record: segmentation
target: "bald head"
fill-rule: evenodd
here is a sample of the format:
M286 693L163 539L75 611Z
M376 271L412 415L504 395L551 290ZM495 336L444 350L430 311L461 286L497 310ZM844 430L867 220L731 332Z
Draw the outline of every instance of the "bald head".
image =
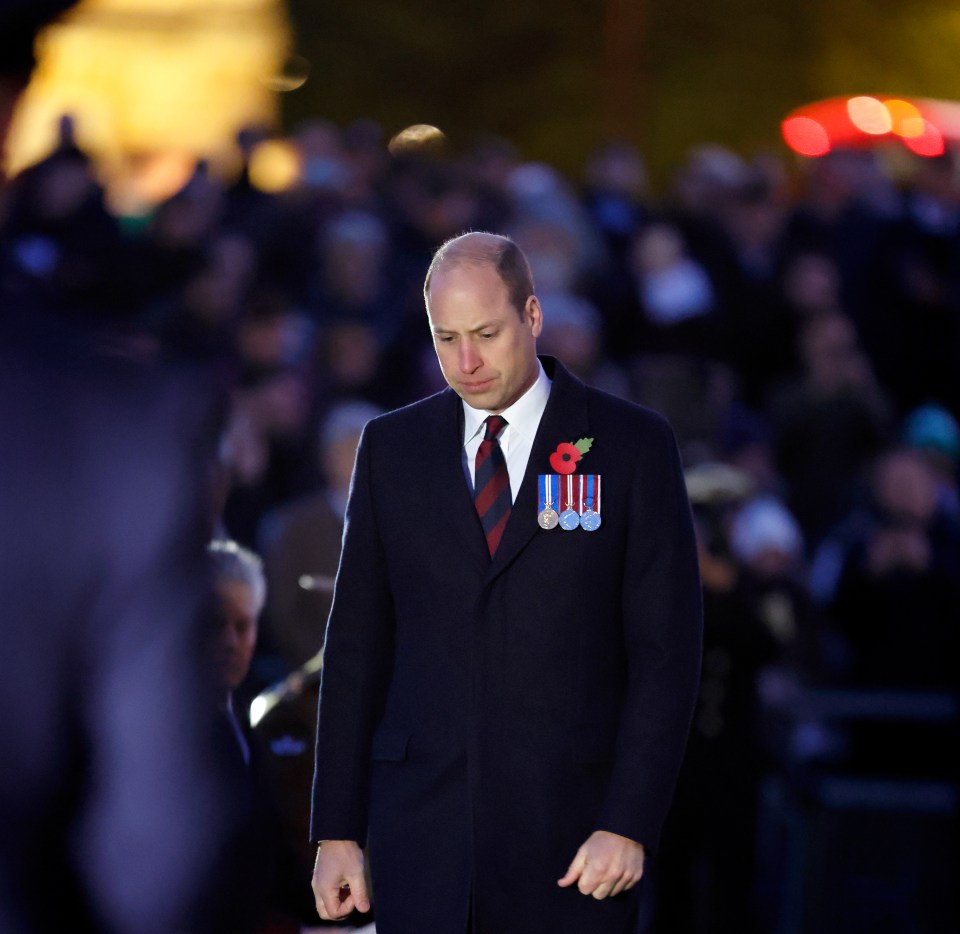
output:
M446 241L435 253L425 278L424 297L429 308L431 281L439 271L463 266L472 267L488 267L494 269L506 288L510 304L522 319L527 300L534 292L534 284L528 262L519 247L508 237L487 232L470 232Z

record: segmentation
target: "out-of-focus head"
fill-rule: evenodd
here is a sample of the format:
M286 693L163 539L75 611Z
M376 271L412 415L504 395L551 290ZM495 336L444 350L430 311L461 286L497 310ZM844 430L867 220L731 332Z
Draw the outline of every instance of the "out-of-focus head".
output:
M381 408L362 401L346 401L333 406L324 421L320 433L320 456L325 478L330 488L336 492L344 493L348 490L357 448L363 429L368 422L382 413Z
M647 183L646 167L642 155L636 147L626 141L611 141L603 144L592 153L587 163L585 174L587 182L593 189L640 200L646 195Z
M907 447L920 451L941 475L952 476L960 462L960 426L948 410L938 404L927 404L916 409L907 417L902 430L902 440Z
M651 275L668 270L686 257L686 248L682 235L675 226L665 223L656 223L645 228L637 234L632 245L631 258L632 267L637 275Z
M252 552L232 541L215 539L207 548L212 568L217 611L213 636L213 657L216 675L222 687L229 691L236 689L247 675L256 645L259 615L266 599L266 583L260 558Z
M446 381L470 406L498 414L517 400L537 379L536 340L542 330L542 315L527 259L511 239L487 232L470 232L446 242L435 254L424 283L425 303L439 363Z
M541 293L566 291L572 289L580 272L581 259L575 231L566 224L551 220L528 219L512 232L514 237L526 257Z
M875 501L885 520L899 526L928 527L937 514L937 494L935 477L932 468L919 451L898 448L881 455L873 467L872 485Z
M833 313L814 318L806 323L802 331L800 343L801 355L808 380L821 391L829 393L861 387L869 381L870 373L869 363L860 346L856 330L851 320L843 314Z
M389 243L385 226L375 215L359 211L350 211L332 221L322 241L323 260L327 279L334 292L348 298L363 299L377 295L381 289Z
M555 293L544 298L548 311L540 343L543 352L556 357L578 375L587 376L599 357L602 323L598 310L589 302L571 293Z
M731 548L738 559L762 576L777 576L795 569L802 558L803 548L803 538L798 524L792 515L780 501L771 496L763 496L751 501L739 510L732 523L730 531Z
M823 254L814 252L801 252L791 258L783 273L782 287L784 295L791 307L805 316L834 312L841 307L840 292L840 276L835 262L829 257Z
M729 149L717 144L706 144L694 148L688 154L686 164L678 171L674 185L675 197L687 212L698 216L712 214L725 204L730 195L738 190L749 177L749 168L743 159Z

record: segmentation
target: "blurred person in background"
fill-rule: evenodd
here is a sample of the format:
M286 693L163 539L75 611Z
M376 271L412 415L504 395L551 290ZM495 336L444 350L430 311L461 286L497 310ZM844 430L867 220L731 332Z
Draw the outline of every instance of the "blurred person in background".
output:
M871 271L869 312L859 319L864 340L879 374L901 406L901 413L936 397L956 413L960 412L960 374L956 362L960 355L960 187L957 154L949 150L939 157L914 160L912 175L904 189L898 216L886 226Z
M608 260L618 265L623 262L630 243L636 233L647 220L649 213L647 205L647 175L643 157L633 145L622 141L612 141L601 145L588 158L585 170L583 202L594 226L601 233L608 255Z
M232 408L221 446L221 458L228 480L228 489L223 510L223 522L231 537L247 546L255 545L257 525L270 509L304 492L312 481L307 469L309 444L308 433L311 411L309 376L302 367L281 364L274 367L247 370L234 394Z
M55 301L35 292L0 295L0 433L7 453L0 460L0 598L4 607L6 659L0 685L0 754L7 765L0 773L0 927L10 934L62 930L149 934L247 930L220 898L232 881L222 870L243 813L213 752L214 708L203 645L204 543L209 536L210 386L206 379L113 353L106 327L95 326L63 295ZM34 39L41 25L67 7L67 3L9 0L0 7L0 128L6 128L17 95L29 77Z
M88 318L92 324L112 323L118 318L130 315L131 282L128 277L127 247L120 235L119 226L104 205L104 191L96 179L93 163L75 144L73 119L65 116L60 122L57 148L39 162L25 169L10 183L0 225L0 281L6 295L35 296L48 307L66 306L71 316ZM107 281L101 272L110 264L117 272Z
M207 548L213 588L211 631L208 635L214 675L219 694L220 730L217 737L218 747L232 766L233 785L238 794L247 796L249 814L239 846L252 871L244 877L247 892L236 895L251 913L248 923L254 923L259 934L296 934L301 923L318 921L309 893L298 878L295 851L281 830L282 810L287 804L277 798L268 763L263 761L262 751L251 739L247 710L235 706L235 694L247 678L257 643L260 617L268 591L261 558L231 540L214 539Z
M245 730L234 709L233 696L248 674L257 642L259 618L267 596L266 580L261 560L254 553L231 541L217 539L209 544L207 550L212 571L216 609L211 644L215 675L220 692L219 707L237 744L236 751L247 766L250 762L250 749Z
M852 683L919 687L956 687L960 673L960 627L960 521L939 505L936 478L927 460L919 452L896 447L881 454L870 468L871 498L867 508L853 511L847 520L836 529L817 556L817 595L826 602L837 630L846 638L850 654L846 676Z
M627 399L632 397L629 382L622 368L605 357L602 351L602 322L596 309L591 303L570 293L548 293L545 289L544 294L551 311L540 338L540 345L543 352L558 358L580 379L608 393Z
M874 377L870 364L859 342L856 330L849 318L837 313L811 319L804 325L800 335L801 373L783 384L770 401L768 411L774 427L778 469L787 482L790 509L798 519L811 548L850 510L861 470L882 447L891 429L890 405Z
M258 536L271 586L267 600L265 630L272 645L282 656L289 671L297 669L318 653L323 645L324 629L332 598L332 585L323 586L323 578L331 582L339 564L344 516L357 445L364 426L383 411L365 402L345 401L333 406L326 416L319 434L318 450L323 489L282 507L264 517Z
M944 407L931 402L916 409L905 419L901 432L901 440L906 447L916 450L925 458L933 473L936 483L938 507L945 513L955 518L960 518L960 424Z
M684 235L676 225L662 220L651 220L633 235L622 262L592 279L587 292L602 314L605 322L605 349L612 359L629 360L641 354L668 353L715 357L723 351L719 339L721 318L716 287L706 269L691 253Z
M704 600L704 651L700 693L690 740L660 857L655 863L655 909L652 929L659 934L695 934L760 931L755 902L756 838L760 782L768 765L762 743L760 678L774 666L785 666L794 673L809 673L808 663L816 657L802 649L815 643L810 602L804 590L803 544L799 526L782 504L768 494L738 502L709 492L709 485L696 494L696 524Z

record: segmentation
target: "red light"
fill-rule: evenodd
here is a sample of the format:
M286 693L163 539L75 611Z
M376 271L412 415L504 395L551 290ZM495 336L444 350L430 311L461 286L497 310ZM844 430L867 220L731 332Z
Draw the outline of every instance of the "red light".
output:
M928 120L923 120L923 133L917 136L903 138L904 144L915 153L921 156L930 157L940 156L944 153L945 147L942 134L938 128Z
M785 119L782 124L782 132L787 145L796 152L805 156L822 156L829 152L831 148L829 137L826 130L822 124L809 117L798 116Z

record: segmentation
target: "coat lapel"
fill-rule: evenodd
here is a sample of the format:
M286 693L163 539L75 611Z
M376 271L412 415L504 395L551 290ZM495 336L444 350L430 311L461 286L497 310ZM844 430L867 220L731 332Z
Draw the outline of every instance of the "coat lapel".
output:
M585 386L557 361L550 357L541 357L544 368L552 380L551 392L536 434L521 486L515 501L500 545L488 567L485 583L490 583L507 568L540 529L537 523L537 477L543 473L552 473L548 459L559 443L575 441L589 433L587 397Z

